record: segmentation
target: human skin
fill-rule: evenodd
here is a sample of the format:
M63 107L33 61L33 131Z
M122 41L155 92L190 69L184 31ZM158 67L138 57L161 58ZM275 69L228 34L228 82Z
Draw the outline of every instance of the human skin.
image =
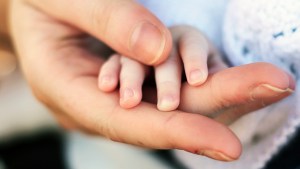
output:
M224 113L241 111L241 115L263 106L261 103L271 103L286 97L294 87L294 81L290 79L288 75L279 69L268 64L256 64L216 71L209 76L206 86L195 88L183 83L181 110L191 109L193 113L178 110L169 112L161 112L157 110L154 104L143 102L135 108L128 110L122 109L118 103L119 96L117 92L107 94L100 91L97 86L97 75L104 61L101 57L90 51L89 47L96 44L87 39L86 31L98 39L104 42L119 52L150 65L159 63L164 60L171 48L167 41L171 41L166 29L159 21L144 8L129 0L114 0L90 1L91 6L79 0L65 1L54 0L34 1L13 0L11 11L11 31L24 73L36 97L51 109L58 120L65 128L76 129L104 136L112 140L157 149L179 149L203 155L219 160L231 161L236 159L240 156L241 150L240 142L232 132L224 125L214 120L198 114L219 112L214 118ZM157 23L167 37L165 38L167 46L160 56L148 50L145 56L137 56L136 51L132 52L127 46L131 32L123 32L131 29L138 22L146 20ZM231 77L239 77L240 72L245 73L260 73L260 76L243 79L227 80ZM116 16L104 15L100 16L94 13L98 7L110 14L115 11L119 11ZM123 26L121 31L116 26L125 15L131 22ZM113 26L112 32L100 31L109 26ZM234 120L238 117L226 116L225 121ZM226 87L230 93L220 91L220 87ZM274 78L273 73L281 75L282 79ZM156 35L149 38L156 42ZM232 88L236 86L243 91L238 91ZM208 104L199 107L200 102ZM201 98L190 101L194 97ZM114 35L121 35L117 39ZM230 111L233 106L235 111Z
M9 35L8 22L7 23L8 17L8 12L7 14L8 8L8 1L5 1L1 0L0 3L0 48L0 79L6 76L12 72L15 69L16 65L16 59L14 55L12 53L13 48L12 47Z
M7 23L8 24L7 20L8 18L7 13L8 15L7 9L8 11L8 1L4 0L1 0L0 3L0 19L1 23L0 28L0 32L3 36L4 34L8 35L8 27Z
M225 67L225 63L220 61L219 53L202 33L194 27L185 25L179 25L169 28L173 39L173 47L167 60L160 64L152 67L143 64L127 57L116 54L112 55L102 66L99 74L98 83L99 89L106 92L114 91L119 87L120 97L120 105L124 108L132 108L139 104L142 98L142 87L145 79L151 71L153 67L157 94L157 108L161 111L170 111L175 110L178 108L180 100L180 91L181 87L183 70L188 83L192 86L199 86L204 83L208 75L208 60L210 61L209 65L213 65L210 69L216 69ZM219 60L209 58L213 57L218 57ZM219 61L213 63L211 61Z
M198 30L192 27L183 25L173 27L169 28L172 34L174 46L168 59L158 66L154 66L155 74L155 79L157 94L157 99L154 99L153 103L158 103L158 110L165 110L170 111L176 109L181 99L181 110L189 112L200 113L215 118L227 124L229 124L249 110L255 110L273 102L272 101L260 100L260 96L253 96L254 94L243 95L240 91L249 90L253 90L257 87L270 95L270 97L280 94L271 92L272 87L268 85L268 81L273 81L273 85L280 86L281 90L277 90L278 92L289 93L289 84L281 80L277 81L271 79L284 79L288 82L287 75L276 70L273 65L262 63L253 64L244 66L248 71L241 69L239 74L235 77L230 73L225 74L221 76L212 76L209 78L216 77L221 78L228 83L228 89L223 86L219 88L211 82L202 84L201 88L197 88L198 85L191 84L188 79L188 71L185 72L189 86L184 83L183 86L182 98L180 99L180 90L182 71L181 67L182 63L181 58L187 58L183 63L183 67L193 67L198 69L206 67L208 73L213 74L229 67L221 60L220 54ZM107 75L116 82L112 86L109 91L114 91L118 85L118 78L120 82L120 105L124 108L132 108L138 104L136 98L141 98L142 93L141 90L144 78L149 71L148 67L131 59L125 57L115 56L112 57L102 66L100 76L102 72L106 77ZM227 99L221 105L226 105L226 102L237 102L226 110L222 107L213 111L209 108L204 108L214 103L213 97L209 100L201 100L201 95L215 96L226 91ZM241 80L252 80L254 84L257 76L262 76L258 79L265 79L265 82L261 82L253 85L251 88L243 88L248 86L241 85ZM172 97L171 101L175 102L175 106L169 103L162 109L159 105L163 96ZM130 99L122 97L122 89L135 89L133 97ZM146 96L154 95L155 91L148 92L146 89ZM248 108L243 110L236 107L243 106L247 103ZM203 89L207 87L212 87L215 91ZM256 69L256 65L261 64L255 72L250 69ZM201 107L200 112L195 105ZM267 72L274 73L271 77ZM262 73L256 75L257 71ZM225 71L230 72L230 68ZM231 81L236 81L230 85ZM283 94L281 98L287 96ZM108 62L111 66L107 65ZM137 104L131 104L135 102ZM237 66L235 69L238 70Z

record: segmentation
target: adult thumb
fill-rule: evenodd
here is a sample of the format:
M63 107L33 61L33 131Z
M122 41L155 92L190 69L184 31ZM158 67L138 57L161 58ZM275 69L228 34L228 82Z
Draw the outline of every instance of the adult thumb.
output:
M92 0L88 1L76 0L69 1L65 0L46 0L42 1L38 0L26 0L32 5L58 19L81 29L94 36L105 43L116 51L124 55L148 65L153 65L161 63L168 57L172 44L172 40L171 35L167 28L151 13L145 8L136 2L131 0Z

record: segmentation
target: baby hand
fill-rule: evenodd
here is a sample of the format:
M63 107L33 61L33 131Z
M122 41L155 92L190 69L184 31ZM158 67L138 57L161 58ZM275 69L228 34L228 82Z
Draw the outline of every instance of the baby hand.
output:
M180 100L180 94L182 74L182 70L184 68L188 83L192 86L198 86L204 83L208 76L208 65L210 68L209 72L216 71L225 67L224 63L217 59L221 57L214 57L218 54L204 35L195 28L187 26L178 26L170 28L173 39L173 48L170 55L166 61L159 65L154 66L155 74L155 78L157 89L157 97L158 101L157 106L160 111L170 111L175 109L178 107ZM124 108L130 108L134 107L140 103L142 99L142 86L145 78L150 69L151 68L127 57L116 54L111 56L102 67L99 74L99 87L102 91L109 92L115 90L120 82L120 105Z

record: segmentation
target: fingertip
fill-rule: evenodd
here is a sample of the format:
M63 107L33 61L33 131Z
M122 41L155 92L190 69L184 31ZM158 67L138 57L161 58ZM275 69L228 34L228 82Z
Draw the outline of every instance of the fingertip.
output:
M199 155L203 155L217 160L226 161L232 161L237 159L240 157L242 150L242 146L240 141L236 135L226 126L211 119L207 117L189 113L177 113L171 117L173 118L168 117L168 135L172 141L172 147L178 149L183 150Z
M225 129L228 131L219 132L219 137L224 138L222 139L216 139L211 142L210 148L203 148L198 151L198 155L202 155L207 157L210 158L221 161L228 162L238 160L242 153L242 145L240 141L236 135L230 130ZM224 142L226 142L226 147L224 143Z
M129 109L134 107L138 105L141 101L142 96L141 92L138 91L130 88L124 88L126 89L121 89L120 92L120 106L124 108Z
M216 144L211 144L211 147L209 148L203 148L196 152L199 155L205 156L209 158L221 161L228 162L238 160L241 155L242 151L242 145L240 141L236 135L230 131L229 130L231 136L229 137L228 132L223 138L227 137L226 138L225 140L219 139L211 142ZM223 144L226 139L226 146L222 145ZM218 142L219 144L219 145L217 144Z
M157 108L161 111L171 111L177 109L179 105L179 98L173 97L175 96L165 95L167 96L162 96L162 97L157 100L159 100L157 106Z
M100 76L98 82L98 86L101 91L106 92L111 92L115 90L117 86L118 81L117 80L117 79L111 76Z
M274 86L281 89L295 89L295 81L290 74L286 72L278 67L272 64L263 62L257 62L259 63L254 63L242 66L244 72L250 69L254 70L252 71L250 71L254 74L257 74L256 78L255 76L251 79L254 80L259 79L259 84L269 84L272 86Z
M190 71L189 75L187 79L188 79L188 83L192 86L198 86L202 84L206 81L208 76L208 72L203 70L197 69Z
M121 65L120 64L120 55L116 54L114 54L110 56L110 57L102 66L99 73L98 78L98 88L102 91L107 92L111 92L115 90L118 85L119 76L120 72Z

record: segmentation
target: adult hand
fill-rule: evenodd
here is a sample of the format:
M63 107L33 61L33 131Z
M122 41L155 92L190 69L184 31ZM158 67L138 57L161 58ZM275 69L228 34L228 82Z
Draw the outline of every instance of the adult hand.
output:
M16 59L12 52L13 50L10 40L8 31L7 20L8 16L7 18L8 1L6 1L0 0L0 45L0 79L6 76L12 72L15 69L16 65Z
M220 160L233 160L238 158L241 152L241 145L237 138L227 127L204 116L186 113L181 111L163 112L157 111L155 105L143 103L133 109L125 110L118 106L118 93L105 94L97 88L97 76L103 60L87 49L92 46L86 33L90 34L103 41L119 52L148 64L160 63L168 54L171 40L169 34L156 18L143 8L130 0L97 0L86 2L77 0L71 1L46 0L42 1L34 0L13 0L11 15L12 31L15 43L25 75L37 97L51 109L59 121L67 128L75 128L102 135L113 140L146 147L164 149L176 148L203 155ZM147 23L141 27L147 31L153 30L148 21L156 24L155 28L159 28L164 36L164 43L156 43L156 39L162 39L154 34L144 35L139 27L137 34L133 29L142 23ZM142 40L137 40L138 44L129 43L132 33L134 39L141 36ZM154 50L157 44L165 44L163 50ZM213 98L216 102L225 99L226 95L215 95L215 97L225 97L225 98ZM253 85L253 80L244 84L249 87ZM211 99L211 96L202 95L203 99ZM145 42L144 38L149 39L150 47ZM209 108L214 112L216 103ZM157 51L163 51L156 54Z
M182 88L181 102L179 108L181 110L193 113L196 113L210 117L224 124L228 125L247 113L260 109L285 98L291 94L295 89L295 81L291 76L275 66L268 63L255 63L236 67L222 69L215 73L210 74L206 83L199 87L193 87L185 83Z

